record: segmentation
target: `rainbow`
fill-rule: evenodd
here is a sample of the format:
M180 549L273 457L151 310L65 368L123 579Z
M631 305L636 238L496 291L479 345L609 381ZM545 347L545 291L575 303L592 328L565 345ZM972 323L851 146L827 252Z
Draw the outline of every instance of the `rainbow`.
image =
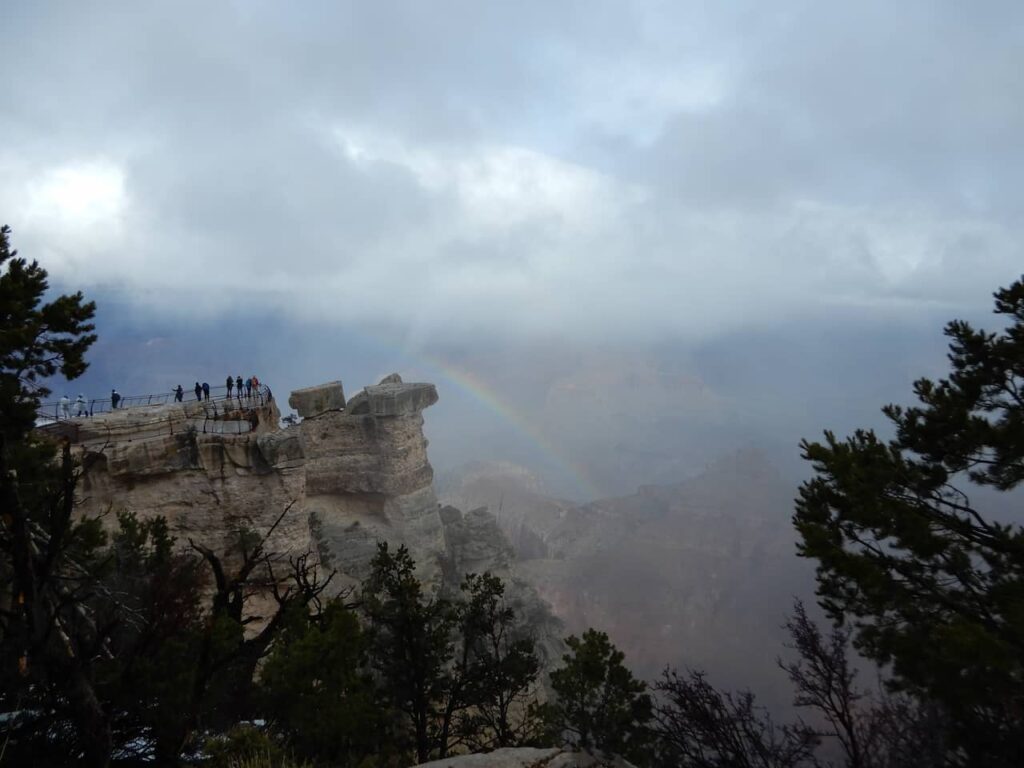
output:
M573 480L583 501L596 500L606 495L590 478L586 470L563 453L527 415L504 399L489 385L474 374L436 356L403 347L399 349L403 357L420 364L436 372L446 381L465 393L494 414L539 451L546 461Z

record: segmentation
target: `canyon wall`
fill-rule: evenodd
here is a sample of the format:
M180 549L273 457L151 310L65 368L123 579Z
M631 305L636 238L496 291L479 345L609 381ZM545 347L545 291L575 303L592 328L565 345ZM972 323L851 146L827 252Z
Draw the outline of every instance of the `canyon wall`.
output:
M282 428L277 403L269 393L247 401L224 399L133 408L75 421L74 448L83 466L78 509L85 514L107 513L111 526L120 512L129 511L143 518L163 515L180 544L193 540L228 556L240 530L266 533L280 517L267 548L290 555L314 551L326 568L337 570L336 589L354 585L366 576L379 540L408 547L424 583L435 591L454 593L466 573L489 571L505 579L511 601L527 617L548 659L559 653L561 628L532 588L516 574L513 550L491 514L481 508L464 512L437 504L423 427L423 411L439 399L433 383L406 383L395 373L376 385L366 387L346 402L341 381L295 391L288 400L302 421Z

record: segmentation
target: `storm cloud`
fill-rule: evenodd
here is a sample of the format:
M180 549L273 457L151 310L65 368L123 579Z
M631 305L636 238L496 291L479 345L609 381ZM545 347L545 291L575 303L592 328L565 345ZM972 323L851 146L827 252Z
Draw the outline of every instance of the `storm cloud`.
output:
M5 4L0 115L0 217L14 228L17 247L47 264L58 282L110 298L106 327L153 331L138 343L198 324L221 328L228 317L266 330L268 342L302 335L292 354L332 350L335 331L386 339L391 348L447 350L505 381L510 357L544 372L522 387L548 424L567 409L549 406L566 385L625 391L609 370L654 370L644 398L731 435L739 422L767 426L767 413L804 414L809 385L779 361L764 366L752 338L773 349L814 348L842 358L828 340L876 344L884 380L905 384L901 363L926 321L985 312L991 291L1021 273L1024 148L1024 8L1012 1L970 7L944 3L473 3L11 3ZM566 372L550 349L603 346L575 372ZM403 361L379 352L356 365L360 373ZM890 394L867 382L858 390L865 398ZM591 444L594 434L580 425L572 443ZM291 360L277 374L289 386L296 366ZM807 327L821 327L826 341L812 341ZM760 412L736 406L756 395Z

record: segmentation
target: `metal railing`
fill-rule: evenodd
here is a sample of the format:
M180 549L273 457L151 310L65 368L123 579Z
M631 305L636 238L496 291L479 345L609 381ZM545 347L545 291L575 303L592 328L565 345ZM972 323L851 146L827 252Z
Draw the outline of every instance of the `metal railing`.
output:
M73 400L69 407L70 417L66 419L62 414L60 401L41 404L37 412L37 429L67 438L74 443L82 441L87 442L94 440L107 444L118 441L137 442L161 438L190 429L202 434L241 435L253 432L259 425L258 409L273 401L273 394L266 384L238 398L234 393L228 398L226 387L210 388L210 399L192 400L183 399L180 403L179 418L174 417L174 411L154 412L153 419L133 420L124 424L100 422L93 425L86 416L77 417L78 407ZM89 416L123 410L132 410L176 404L175 392L125 396L118 404L118 408L112 409L110 399L89 401ZM100 427L99 435L89 435Z
M88 400L83 404L76 400L71 400L68 405L68 416L63 415L60 401L52 401L40 404L36 414L42 419L56 421L68 418L82 418L99 414L141 407L161 406L176 402L189 403L215 403L230 400L241 404L258 403L260 407L274 399L271 390L262 383L258 388L248 393L237 394L235 390L229 397L226 386L210 387L210 396L196 399L194 390L183 390L182 400L177 402L176 391L139 395L131 395L121 396L115 409L110 398Z

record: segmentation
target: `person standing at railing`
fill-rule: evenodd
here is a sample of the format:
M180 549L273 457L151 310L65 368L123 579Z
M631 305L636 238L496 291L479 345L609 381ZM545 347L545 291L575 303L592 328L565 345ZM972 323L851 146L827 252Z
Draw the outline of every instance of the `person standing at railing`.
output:
M59 401L61 417L64 419L70 419L70 399L66 394L61 397Z
M83 394L80 393L76 399L75 403L76 409L76 417L80 417L87 416L88 414L87 402Z
M194 390L196 397L197 401L202 401L202 397L203 391L201 386L198 380L195 384Z
M202 389L204 400L209 401L210 397L210 387L207 382L203 382Z
M234 382L232 376L228 375L226 379L227 399L231 399L232 395L232 391Z
M122 398L115 388L111 392L111 406L112 410L117 409Z
M252 378L246 378L245 383L246 395L247 399L251 399L252 393Z
M243 381L240 375L236 379L236 385L237 397L239 401L242 399L243 393Z
M174 391L175 401L181 403L179 402L183 402L183 387L179 384Z

